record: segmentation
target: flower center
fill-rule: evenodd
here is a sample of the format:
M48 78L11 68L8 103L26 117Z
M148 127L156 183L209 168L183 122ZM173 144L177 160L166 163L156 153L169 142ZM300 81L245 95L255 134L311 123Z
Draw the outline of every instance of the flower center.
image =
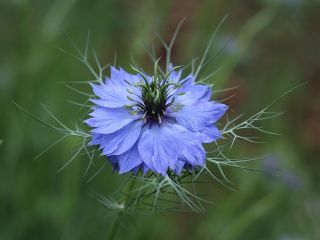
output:
M141 86L142 94L143 108L141 109L144 113L144 118L145 116L146 120L157 121L161 122L161 120L168 106L167 102L169 94L168 90L169 84L163 84L159 83L162 82L157 80L152 80L151 83Z
M168 77L164 77L158 76L159 77L154 77L150 80L143 76L143 80L138 83L129 84L141 89L141 95L138 95L129 89L127 91L131 94L127 96L128 99L134 103L125 107L131 110L131 113L134 115L138 113L143 114L143 118L145 122L156 122L161 123L166 111L168 107L171 107L171 110L174 111L178 110L183 106L175 103L175 99L176 95L180 95L185 93L175 93L177 88L181 87L181 85L168 80ZM130 95L136 95L133 99Z

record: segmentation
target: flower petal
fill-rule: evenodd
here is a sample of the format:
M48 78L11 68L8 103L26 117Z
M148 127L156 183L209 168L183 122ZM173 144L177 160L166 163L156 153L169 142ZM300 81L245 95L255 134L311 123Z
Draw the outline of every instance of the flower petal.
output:
M176 165L174 171L177 175L180 175L182 171L182 170L184 167L186 163L184 161L178 160L176 163Z
M190 106L185 106L180 110L173 112L171 112L167 115L176 118L177 123L192 131L199 131L203 129L210 124L214 123L221 118L224 114L228 107L224 104L214 102L201 102L197 104Z
M176 97L176 101L180 104L184 105L185 106L189 106L197 103L200 101L209 101L211 97L211 89L209 86L198 84L189 84L185 83L177 92L178 93L183 93L183 95L179 95Z
M201 142L201 138L199 138L197 133L193 132L190 131L181 126L180 126L176 124L172 126L175 130L177 136L179 136L178 140L179 146L179 160L189 164L193 166L203 166L205 161L205 151L203 147Z
M110 81L108 84L100 84L102 85L91 84L92 87L95 94L96 95L102 99L92 99L91 101L96 104L104 107L115 108L122 107L131 103L129 99L126 97L129 95L126 89L123 85L115 83L114 83Z
M161 127L154 125L145 131L142 135L138 145L139 152L142 159L147 166L154 171L163 175L167 175L168 167L175 169L175 165L178 158L178 141L177 137L169 124L162 124Z
M171 72L168 78L170 82L173 82L178 83L180 79L182 74L182 70L176 70L170 71L174 68L173 64L171 63L170 63L168 71L170 72L171 71Z
M132 170L142 163L142 160L139 154L137 144L136 145L126 152L118 156L117 156L119 163L118 161L119 167L119 174L122 174L128 172Z
M131 123L122 128L115 132L110 134L99 134L93 133L91 144L98 145L103 149L103 154L108 156L111 155L119 155L127 151L135 144L139 137L143 123L143 121L135 121Z
M127 109L123 108L112 108L98 107L94 107L93 112L88 115L92 116L93 117L85 121L89 126L94 128L96 128L91 131L95 133L106 134L112 133L122 128L128 124L139 118L139 115L134 115L130 113Z
M131 83L136 83L142 80L142 77L138 74L131 74L127 72L121 68L119 70L113 67L112 66L110 70L111 74L110 78L107 77L104 83L100 84L101 85L91 84L91 85L96 96L100 97L100 99L91 99L91 101L97 105L104 107L114 108L121 107L132 104L132 101L128 99L128 95L132 100L141 100L137 97L141 95L141 89L132 85ZM147 79L151 79L151 77L146 74ZM134 93L130 94L129 92Z
M138 82L141 78L142 77L138 75L140 74L131 74L127 72L122 68L118 69L114 67L111 67L110 69L110 73L112 81L113 81L126 86L128 81L130 83L134 83Z
M203 143L210 143L217 140L217 139L222 138L221 133L218 128L214 125L212 123L212 125L205 127L200 133L201 138Z

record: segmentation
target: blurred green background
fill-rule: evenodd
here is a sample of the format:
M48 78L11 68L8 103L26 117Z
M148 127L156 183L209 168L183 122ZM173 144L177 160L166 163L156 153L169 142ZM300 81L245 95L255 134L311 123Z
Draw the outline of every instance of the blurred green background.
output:
M147 212L130 216L118 232L117 239L272 239L285 240L320 239L320 195L319 191L320 149L320 5L319 1L287 0L254 1L170 0L154 1L106 0L102 1L66 0L45 1L41 0L2 0L0 4L0 233L0 239L106 239L110 228L112 218L90 193L92 189L106 196L121 180L107 166L94 179L90 179L103 164L103 159L96 159L96 165L84 176L88 163L86 156L78 156L63 172L56 174L57 170L69 159L79 140L75 138L64 141L35 161L35 156L61 136L30 118L12 104L12 100L46 121L53 122L41 106L41 102L66 124L73 126L74 122L85 116L85 110L71 104L66 100L83 101L84 97L71 91L58 82L85 81L93 78L85 67L58 49L75 52L67 36L83 49L89 29L91 33L90 49L94 48L103 63L113 63L115 56L117 64L128 68L132 58L141 66L150 67L150 60L145 50L145 44L155 43L155 50L158 55L163 55L164 51L156 37L156 32L168 41L180 19L187 17L173 51L174 64L186 64L202 54L214 29L225 14L229 14L210 51L210 56L215 56L202 74L209 73L224 65L222 70L211 79L217 89L236 86L240 88L216 96L220 99L235 95L226 102L230 105L230 118L242 113L249 114L259 110L285 91L303 82L309 83L275 105L275 110L284 111L284 116L262 123L266 128L284 134L280 136L262 136L266 143L255 145L238 142L230 155L239 157L268 156L248 166L280 172L277 176L264 172L243 171L239 169L227 169L228 176L235 184L235 191L231 191L215 182L209 182L200 187L205 188L214 204L203 214L161 212L152 214Z

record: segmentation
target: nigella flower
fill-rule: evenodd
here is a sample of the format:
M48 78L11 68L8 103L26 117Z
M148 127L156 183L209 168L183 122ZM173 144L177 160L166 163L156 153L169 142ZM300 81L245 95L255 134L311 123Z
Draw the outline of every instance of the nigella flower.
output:
M104 83L98 84L92 84L93 90L97 98L90 100L96 105L92 108L91 117L86 122L92 129L92 145L98 145L102 152L109 160L113 167L118 170L120 174L132 171L135 172L140 170L144 173L150 170L161 175L166 176L170 171L179 175L183 169L191 169L204 166L206 155L203 144L215 141L222 136L215 124L224 114L227 109L226 105L211 100L211 88L206 85L200 85L195 82L195 77L191 74L182 79L182 71L170 66L168 73L164 74L155 70L154 76L150 76L134 68L136 74L131 74L122 69L111 68L111 76L106 78Z

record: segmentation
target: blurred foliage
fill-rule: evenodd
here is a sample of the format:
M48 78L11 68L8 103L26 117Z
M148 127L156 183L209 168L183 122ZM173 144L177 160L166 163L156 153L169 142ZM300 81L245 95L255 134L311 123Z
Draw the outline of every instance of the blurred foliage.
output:
M287 240L306 239L320 239L319 155L320 151L320 75L319 57L320 55L320 1L286 0L243 1L181 0L145 1L114 0L102 1L58 0L52 1L2 0L0 4L1 53L0 60L0 239L106 239L113 219L91 194L93 190L107 196L122 180L106 166L95 178L91 178L103 164L103 159L97 159L94 167L84 176L88 163L86 156L77 157L65 170L57 174L57 170L68 160L79 141L75 139L64 141L38 159L33 158L55 141L60 135L31 119L14 106L12 100L44 120L51 121L50 117L41 107L41 102L64 122L71 125L86 114L85 110L71 104L67 100L80 101L84 98L66 88L61 82L84 81L92 79L85 67L59 50L73 51L67 35L79 46L84 46L88 29L91 33L91 48L95 49L103 63L114 63L127 67L133 59L143 67L150 67L150 60L145 50L145 44L154 43L156 53L161 56L164 52L156 36L156 32L168 40L180 20L188 16L173 50L173 58L176 64L188 64L192 58L201 55L215 27L225 14L229 15L210 51L210 55L214 57L207 67L203 76L224 66L210 81L219 89L239 86L234 90L218 95L220 99L235 95L226 102L231 106L229 116L258 111L280 94L302 82L309 82L306 86L287 97L276 106L276 110L286 112L283 116L263 123L266 128L284 134L280 136L262 136L267 143L255 145L238 142L230 154L234 156L269 156L248 166L279 172L276 176L266 172L244 171L237 169L227 169L228 175L235 184L235 191L231 191L215 182L209 182L201 185L215 203L202 214L161 212L157 213L141 212L122 220L123 227L117 235L118 239L271 239Z

